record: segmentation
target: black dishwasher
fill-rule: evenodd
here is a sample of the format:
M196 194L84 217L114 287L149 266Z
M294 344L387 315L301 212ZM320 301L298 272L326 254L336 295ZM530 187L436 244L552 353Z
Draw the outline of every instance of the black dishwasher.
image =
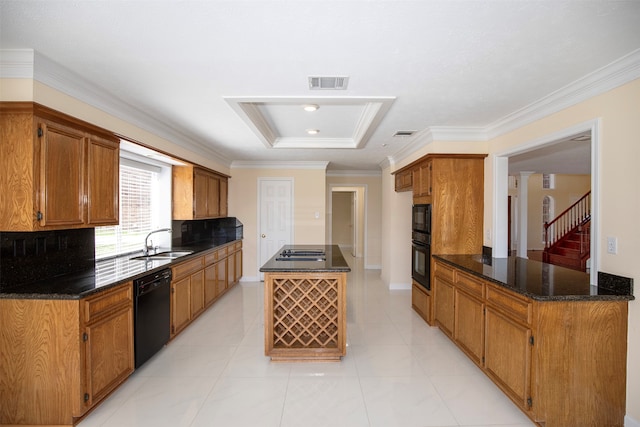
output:
M135 367L138 368L156 353L168 342L170 334L170 285L172 274L169 268L141 278L134 281L135 303L134 309L135 347Z

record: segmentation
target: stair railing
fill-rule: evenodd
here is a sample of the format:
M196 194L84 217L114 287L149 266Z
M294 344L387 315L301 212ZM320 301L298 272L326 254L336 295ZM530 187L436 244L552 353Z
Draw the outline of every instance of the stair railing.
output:
M547 250L570 232L591 219L591 191L590 191L550 222L544 224L545 238L545 250Z

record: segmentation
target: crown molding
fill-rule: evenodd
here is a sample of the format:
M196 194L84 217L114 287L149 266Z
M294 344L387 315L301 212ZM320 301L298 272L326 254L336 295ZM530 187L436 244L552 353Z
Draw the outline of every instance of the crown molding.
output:
M640 48L636 50L623 57L618 59L607 65L598 69L529 105L510 114L486 126L485 131L488 140L504 134L581 102L606 92L636 79L640 78Z
M321 169L326 170L329 163L328 161L255 161L234 161L230 164L231 169L310 169Z
M625 56L589 74L542 98L483 127L444 127L434 126L421 131L421 135L416 134L410 143L389 158L389 164L392 165L399 162L421 148L435 140L442 141L487 141L536 121L574 105L640 78L640 48Z
M22 50L0 50L0 68L3 72L2 77L9 77L8 72L13 69L15 78L30 78L122 120L201 155L228 166L232 162L208 146L190 136L187 132L170 127L163 122L115 97L108 92L86 80L81 76L62 66L33 50L29 49Z
M433 135L430 128L425 129L415 133L414 135L410 137L410 141L392 156L388 156L388 160L390 165L394 165L400 162L411 155L418 150L431 143L434 141Z
M370 177L378 177L382 175L381 170L328 170L326 175L329 177L347 177L351 176Z
M462 127L440 126L434 126L429 128L431 132L433 140L450 141L486 141L487 139L486 127Z
M0 78L16 78L33 79L34 71L34 51L30 49L0 49Z

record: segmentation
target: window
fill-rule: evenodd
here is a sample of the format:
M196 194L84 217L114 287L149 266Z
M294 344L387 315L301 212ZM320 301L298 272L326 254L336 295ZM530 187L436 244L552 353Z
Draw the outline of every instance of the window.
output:
M543 178L542 185L543 189L555 189L555 174L543 174L542 177Z
M154 165L142 163L121 157L120 164L120 215L119 226L95 227L95 259L100 259L134 252L142 250L146 235L151 231L158 228L161 220L156 213L163 210L159 209L160 197L160 176L163 169Z

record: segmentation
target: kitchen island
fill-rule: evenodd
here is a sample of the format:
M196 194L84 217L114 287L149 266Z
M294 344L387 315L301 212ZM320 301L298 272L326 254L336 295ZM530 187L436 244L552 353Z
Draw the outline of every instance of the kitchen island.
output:
M351 270L337 245L286 245L259 269L265 273L264 281L265 291L265 355L270 356L272 361L293 361L297 362L314 361L339 361L346 353L346 273Z

